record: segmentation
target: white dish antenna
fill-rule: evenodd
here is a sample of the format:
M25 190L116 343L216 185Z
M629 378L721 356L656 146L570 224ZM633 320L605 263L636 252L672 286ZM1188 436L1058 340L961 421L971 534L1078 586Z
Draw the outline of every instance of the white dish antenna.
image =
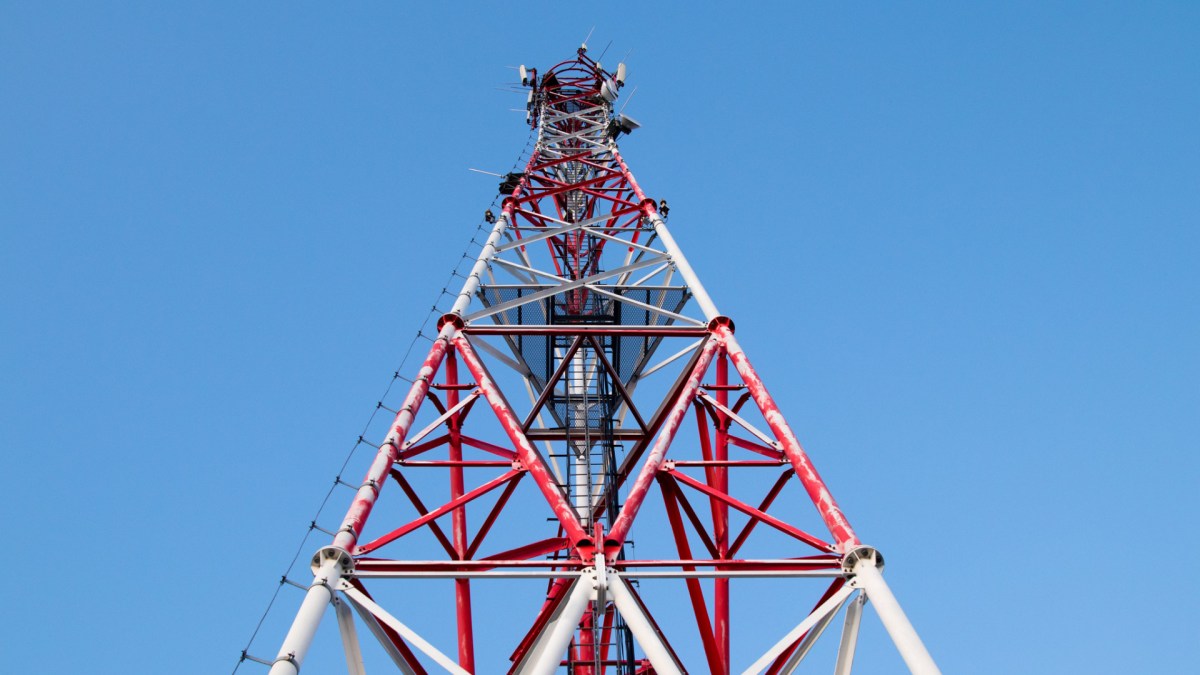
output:
M618 86L611 80L606 80L601 84L600 92L603 98L610 103L614 101L618 96Z

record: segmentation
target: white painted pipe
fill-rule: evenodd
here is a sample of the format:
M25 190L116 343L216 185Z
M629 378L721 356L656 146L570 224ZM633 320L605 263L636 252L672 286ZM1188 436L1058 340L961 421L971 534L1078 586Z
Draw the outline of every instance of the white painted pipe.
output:
M863 591L874 605L881 621L909 669L915 675L940 675L940 671L910 622L876 566L874 556L864 556L856 562L853 569L857 584Z
M309 589L270 670L268 675L297 675L326 609L333 596L333 590L340 581L344 572L342 557L329 556L315 573L313 584Z
M827 614L817 624L814 628L810 629L779 672L782 675L792 675L803 661L821 636L840 610L841 605Z
M742 673L742 675L757 675L770 666L778 656L784 652L789 646L810 630L828 614L833 613L854 590L847 585L840 589L819 606Z
M550 631L532 662L525 668L520 671L521 675L551 675L557 672L567 648L592 597L593 592L591 575L587 575L576 581L561 611L551 626L546 627Z
M655 212L650 217L651 222L659 238L681 276L684 280L704 315L707 320L711 321L721 315L681 250L670 233L664 220Z
M657 675L681 675L681 671L674 658L629 588L626 581L617 575L609 573L607 586L609 594L635 639L652 665Z
M347 602L335 600L335 608L349 675L366 675L360 644L354 622L353 613Z
M384 629L383 624L363 606L353 602L347 598L344 602L349 603L389 657L402 675L418 675L396 647Z
M835 675L851 675L851 671L855 654L863 605L866 601L866 596L860 593L847 607L844 625L835 666Z
M463 312L469 307L480 285L482 276L495 256L497 245L508 224L509 216L508 211L502 211L475 262L450 312L460 318L463 316Z
M362 591L347 582L343 581L339 588L346 598L362 608L386 626L397 633L405 640L430 658L452 675L471 675L471 674L394 616L384 609Z

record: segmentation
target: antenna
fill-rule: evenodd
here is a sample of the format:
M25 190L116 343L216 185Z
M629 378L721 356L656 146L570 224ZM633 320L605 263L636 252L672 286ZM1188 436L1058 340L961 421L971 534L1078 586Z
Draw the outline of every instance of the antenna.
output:
M617 88L612 84L610 80L605 80L601 85L600 92L601 96L607 101L610 102L615 101L618 96Z
M587 43L590 39L595 29L595 25L593 25L582 44L581 49L586 52L587 50Z
M635 84L634 88L626 99L617 114L621 114L639 88Z

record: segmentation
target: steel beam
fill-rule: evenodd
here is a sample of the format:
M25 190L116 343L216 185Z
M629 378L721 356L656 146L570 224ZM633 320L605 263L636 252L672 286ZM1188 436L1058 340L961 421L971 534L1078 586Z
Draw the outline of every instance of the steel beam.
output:
M335 610L346 659L349 675L366 675L360 645L354 623L353 613L347 603L335 596L334 601Z
M815 626L828 614L836 610L841 604L855 590L848 586L844 586L819 606L742 673L742 675L757 675L770 665L787 648Z
M834 675L851 675L852 667L855 654L863 606L867 600L866 594L860 593L855 599L851 601L847 608L834 671Z

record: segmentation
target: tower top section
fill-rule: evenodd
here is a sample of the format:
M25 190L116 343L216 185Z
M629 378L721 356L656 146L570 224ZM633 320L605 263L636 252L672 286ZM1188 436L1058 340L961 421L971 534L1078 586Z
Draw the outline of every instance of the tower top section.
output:
M621 133L628 133L638 126L632 119L619 114L613 115L612 106L625 84L626 68L624 63L619 63L613 72L606 70L601 63L587 56L585 45L578 50L576 58L556 64L539 77L539 70L520 66L521 85L531 88L527 98L527 122L536 129L548 117L551 124L556 123L559 116L574 114L591 107L600 108L608 122L604 131L613 139Z

